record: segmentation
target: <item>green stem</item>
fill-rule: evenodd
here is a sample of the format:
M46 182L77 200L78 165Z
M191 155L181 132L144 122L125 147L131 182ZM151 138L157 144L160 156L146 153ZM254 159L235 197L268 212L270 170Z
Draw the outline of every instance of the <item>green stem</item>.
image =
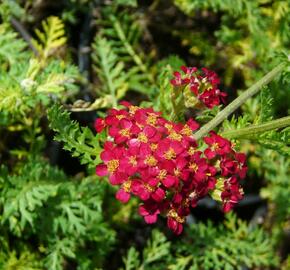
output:
M209 131L213 129L217 126L239 107L247 100L258 92L262 87L270 82L283 70L284 64L280 64L262 78L257 82L249 88L233 101L226 107L221 111L209 122L205 125L200 128L193 136L197 141L199 139L206 135Z
M224 132L223 131L221 135L229 138L238 138L247 137L255 135L259 133L263 133L263 132L272 130L285 127L290 126L290 116L289 116L281 118L258 125L254 125L249 127L236 130L229 130Z

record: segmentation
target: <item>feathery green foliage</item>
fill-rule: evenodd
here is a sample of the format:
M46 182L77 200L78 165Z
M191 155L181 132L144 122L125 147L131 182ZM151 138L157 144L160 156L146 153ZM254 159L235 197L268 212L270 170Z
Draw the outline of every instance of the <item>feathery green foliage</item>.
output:
M31 17L27 14L25 14L25 10L18 1L12 0L3 0L1 1L0 10L0 15L3 22L7 22L8 23L10 19L11 21L12 16L15 17L19 18L27 16L28 18Z
M93 167L100 163L100 156L101 148L100 144L102 135L94 135L92 131L87 127L80 127L78 123L75 121L70 120L69 113L65 111L57 105L52 106L48 112L48 116L50 123L50 127L57 133L55 136L55 140L59 141L64 143L64 149L72 152L72 156L79 157L82 164L87 164L91 167Z
M42 264L37 256L29 251L24 249L19 256L15 250L9 251L6 253L0 253L0 268L4 270L43 270Z
M56 270L61 269L65 258L72 258L78 260L75 255L76 250L81 250L86 248L86 241L91 241L95 248L94 252L98 255L99 264L114 239L114 234L103 221L102 212L102 200L104 193L104 185L99 182L95 177L89 177L82 180L72 179L68 179L62 171L52 167L42 160L32 160L25 164L15 175L10 175L5 167L1 167L0 190L1 197L0 208L4 210L0 212L1 221L2 225L9 224L9 231L17 237L36 237L39 245L43 246L41 250L44 264L49 269ZM27 256L24 249L24 253L20 256ZM13 261L13 253L11 259L11 264ZM88 257L93 254L87 254Z
M48 59L51 53L55 53L58 47L64 44L65 39L63 29L63 25L57 17L51 17L47 22L43 22L44 33L37 31L40 40L40 44L34 39L34 43L37 47L39 53L39 57L33 57L29 60L30 53L24 52L25 44L17 35L2 24L0 27L1 36L0 41L0 62L1 66L0 75L0 112L8 112L15 115L19 114L23 115L28 111L42 104L46 105L56 98L62 100L66 99L75 92L76 88L74 82L77 76L78 72L74 66L64 63L60 60L54 59Z
M243 267L251 267L276 266L277 260L271 248L273 244L267 234L260 228L252 227L238 219L233 215L228 215L224 225L217 226L210 222L204 223L192 224L186 233L186 237L171 243L167 240L163 234L157 231L152 231L152 240L148 241L141 258L138 251L134 248L130 248L124 260L126 270L133 269L156 269L167 268L171 270L226 269L243 269Z
M38 39L39 40L33 40L33 44L37 50L40 58L44 59L45 60L50 56L55 53L56 50L60 47L65 45L66 41L65 33L64 29L64 25L60 19L58 17L52 16L47 19L47 20L42 22L43 32L40 30L36 29L36 35Z
M153 91L152 84L154 82L147 63L150 58L144 56L145 53L140 50L140 38L142 30L136 16L134 16L128 12L117 12L118 6L107 7L103 9L102 17L98 21L103 27L100 32L96 35L93 45L93 52L92 57L94 61L94 69L100 81L99 87L97 87L97 93L102 97L96 100L96 105L101 101L102 107L107 107L110 103L116 108L117 101L124 97L128 90L133 90L145 94L149 94ZM106 101L110 102L108 105Z
M124 70L124 63L118 60L117 56L112 49L109 41L105 38L98 36L97 35L93 48L96 51L93 57L95 64L95 70L100 80L102 88L97 91L103 94L101 95L108 94L111 100L112 100L112 105L116 107L117 105L117 101L123 97L128 89L128 85L127 81L128 77ZM106 107L111 104L104 104L105 108Z
M146 106L150 106L154 107L154 109L158 111L162 111L164 116L167 116L171 114L173 109L172 99L173 93L173 89L170 83L171 77L172 79L172 74L174 70L179 70L180 66L184 65L184 61L177 56L171 56L162 60L157 63L157 70L160 70L159 74L157 78L157 83L158 91L151 94L151 97L155 102L146 101L142 103Z
M278 226L282 226L283 228L283 223L290 219L290 214L289 194L290 190L289 178L290 168L290 163L289 158L277 155L277 153L270 151L261 151L260 155L264 157L263 161L260 165L265 175L264 176L267 182L267 186L261 189L261 196L267 199L271 202L273 207L272 212L273 217L276 221Z
M19 61L23 61L21 60L27 61L28 59L29 54L26 49L27 49L27 44L17 36L17 34L9 28L7 24L0 24L0 61L1 69L8 69L10 68Z

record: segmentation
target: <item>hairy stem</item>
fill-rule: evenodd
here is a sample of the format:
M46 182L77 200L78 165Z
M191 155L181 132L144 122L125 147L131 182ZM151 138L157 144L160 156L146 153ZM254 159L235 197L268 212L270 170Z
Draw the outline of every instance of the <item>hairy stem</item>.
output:
M213 129L217 126L239 107L248 99L257 93L262 87L270 82L283 70L284 64L282 64L284 63L280 64L262 78L257 82L249 88L233 101L226 107L221 111L209 122L198 130L193 136L197 141L199 139L206 135L209 131Z
M268 131L289 126L290 126L290 116L289 116L281 118L258 125L254 125L249 127L236 130L229 130L222 133L222 137L223 136L230 138L239 138L246 137L254 135Z

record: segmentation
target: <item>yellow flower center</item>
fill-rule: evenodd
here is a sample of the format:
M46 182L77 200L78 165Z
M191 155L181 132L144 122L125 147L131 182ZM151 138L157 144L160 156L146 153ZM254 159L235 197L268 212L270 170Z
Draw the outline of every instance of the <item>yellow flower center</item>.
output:
M136 166L137 165L136 156L130 156L129 158L129 162L132 166Z
M167 174L167 171L164 169L160 170L160 171L157 177L157 178L161 180L165 178Z
M172 209L168 212L167 216L168 216L174 219L179 223L183 223L185 222L185 218L184 217L180 217L176 211Z
M154 151L157 149L158 145L159 144L153 143L150 144L150 148L153 152Z
M153 192L155 189L155 188L151 186L147 183L145 183L144 186L149 192Z
M197 171L198 167L198 165L196 163L192 162L189 164L189 169L190 169L195 172Z
M175 168L174 171L174 175L178 177L180 174L181 173L179 169L177 168Z
M129 193L131 189L132 180L131 182L131 180L127 180L127 181L123 183L123 187L124 191Z
M149 113L148 118L147 116L146 123L149 125L154 125L152 126L156 125L157 121L157 115L153 114L154 113Z
M196 151L192 146L190 146L187 152L189 155L193 155Z
M181 130L181 134L188 136L191 136L192 135L192 131L188 125L184 125L183 129Z
M164 153L164 158L168 160L170 160L176 157L176 154L173 148L169 148L169 150Z
M220 147L219 146L218 143L214 143L212 146L213 149L216 150Z
M171 131L168 137L169 138L173 140L180 141L182 140L182 135L175 132L176 131Z
M135 114L135 112L140 108L137 106L132 106L134 105L130 106L129 107L129 113L131 114Z
M123 115L116 115L116 117L119 121L120 120L124 118L126 117Z
M127 137L131 136L130 135L130 130L127 128L120 130L120 132L119 132L122 136Z
M166 125L165 123L165 127L166 127L168 131L172 131L173 127L173 125L167 123Z
M110 160L107 164L107 168L110 173L114 173L119 166L119 160L113 159L114 160Z
M187 197L183 203L184 206L187 207L190 205L190 201Z
M152 155L148 155L145 160L145 162L144 160L145 164L149 165L150 166L156 166L157 165L157 161Z
M148 141L148 139L146 135L142 132L138 135L138 139L140 142L147 143Z
M190 193L189 196L189 197L191 200L197 197L197 193L194 191Z

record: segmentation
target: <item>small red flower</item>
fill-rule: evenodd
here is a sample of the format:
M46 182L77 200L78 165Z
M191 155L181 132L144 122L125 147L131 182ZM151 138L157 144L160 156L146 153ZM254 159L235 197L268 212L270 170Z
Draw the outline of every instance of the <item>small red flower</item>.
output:
M160 211L158 208L156 203L154 202L148 201L142 205L139 206L139 213L144 219L147 224L151 224L156 223L158 216L159 213L160 215Z
M236 204L243 198L243 192L240 186L236 177L232 177L228 179L227 179L224 184L224 190L221 195L221 196L223 203L223 211L225 212L229 212L234 206Z
M202 68L203 74L204 72L204 77L202 78L204 78L211 84L212 88L216 88L220 82L220 80L215 72L207 69L208 68Z
M116 198L120 201L124 203L127 203L129 200L131 196L130 194L131 190L132 180L128 179L127 181L122 184L122 186L116 194Z
M137 134L140 132L140 128L136 125L133 124L132 121L131 121L127 119L121 119L119 122L118 126L112 126L109 128L109 132L108 132L111 137L113 137L116 144L120 144L127 141L128 140L133 136L131 135Z
M128 112L126 110L122 110L112 109L109 111L109 115L106 117L104 121L107 126L115 126L119 125L119 123L122 119L126 119L128 116Z
M205 105L205 106L211 109L214 107L219 105L221 101L224 103L225 103L225 97L228 95L224 92L222 92L218 89L208 89L210 90L205 90L200 96L199 94L199 98Z
M100 118L97 118L95 122L94 126L97 132L98 133L102 132L106 126L104 119Z
M210 132L210 137L206 137L204 138L204 142L209 146L204 152L206 156L208 159L212 159L216 157L216 155L218 155L222 156L231 152L232 150L230 141L218 135L213 131Z
M182 216L180 216L178 212L174 209L170 209L167 215L167 224L168 228L170 228L174 233L178 235L182 233L183 229L183 223L185 222L185 218Z
M243 153L235 153L235 157L237 162L237 169L236 173L238 174L241 179L244 179L246 175L247 171L246 160L246 155Z

